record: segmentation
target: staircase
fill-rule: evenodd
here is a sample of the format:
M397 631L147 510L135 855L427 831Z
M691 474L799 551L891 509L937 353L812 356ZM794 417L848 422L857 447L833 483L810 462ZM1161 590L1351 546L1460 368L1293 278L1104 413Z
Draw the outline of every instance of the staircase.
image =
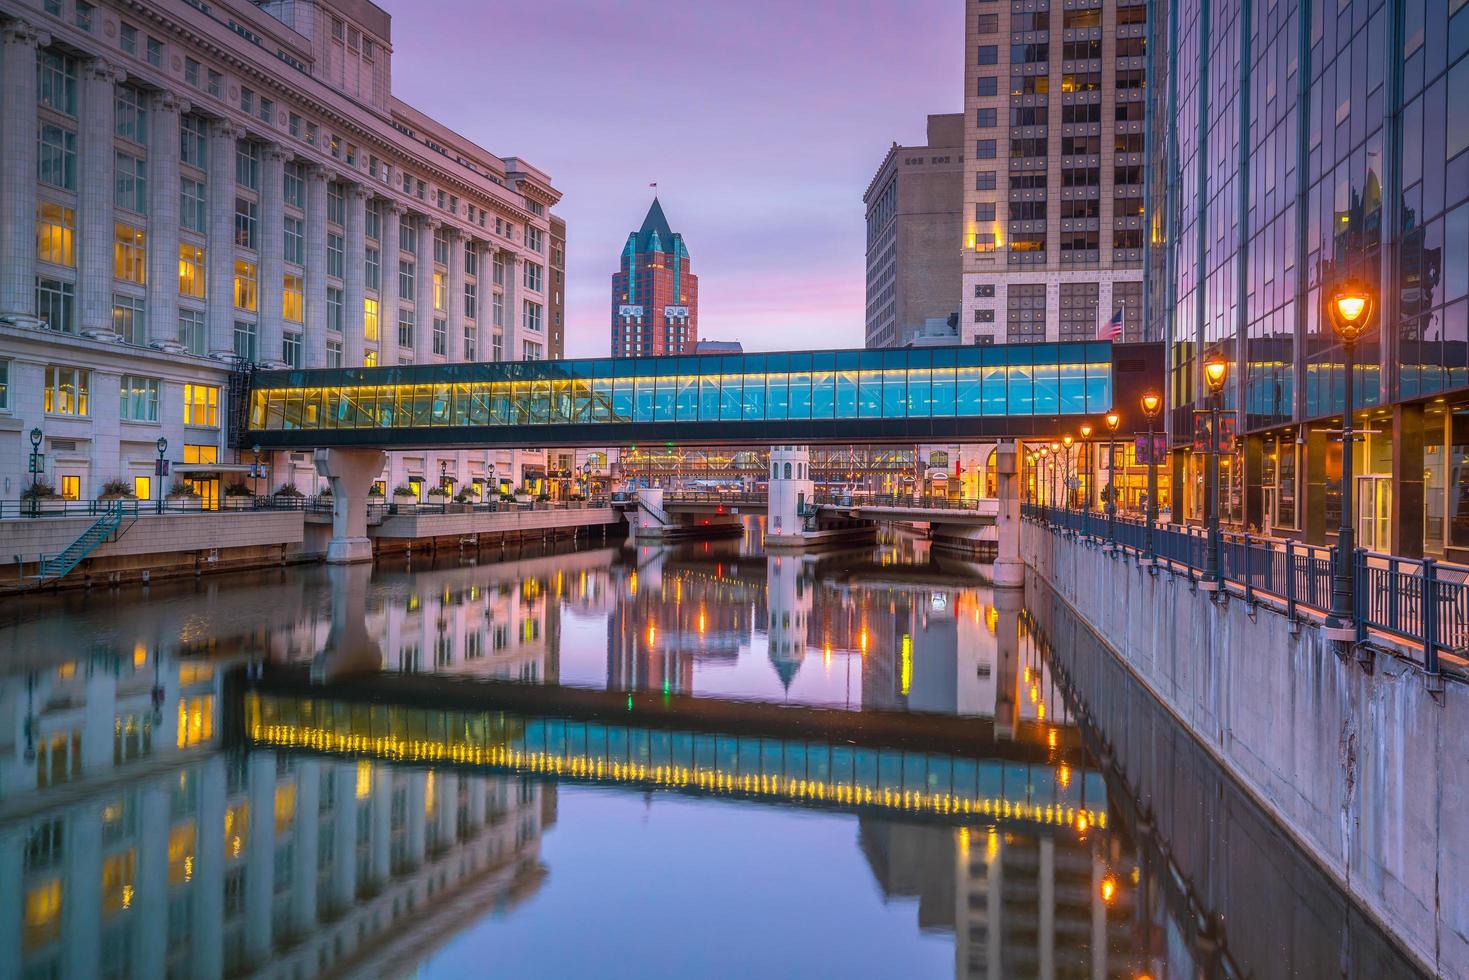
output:
M42 556L38 574L31 577L42 583L63 577L117 531L124 517L122 501L109 502L107 509L98 520L61 553Z

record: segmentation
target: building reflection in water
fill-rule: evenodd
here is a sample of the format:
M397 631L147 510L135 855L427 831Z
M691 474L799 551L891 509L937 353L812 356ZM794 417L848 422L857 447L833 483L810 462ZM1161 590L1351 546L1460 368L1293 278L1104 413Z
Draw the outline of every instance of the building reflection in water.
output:
M1099 769L1079 756L1081 735L1017 598L993 594L962 568L914 564L911 546L824 559L751 554L740 541L666 549L603 549L483 565L404 570L352 568L254 582L201 605L237 603L250 627L234 638L148 603L106 610L107 640L89 648L86 606L52 620L0 625L0 644L24 651L24 667L0 683L0 977L316 975L338 967L372 977L411 970L457 932L542 887L541 840L570 781L855 811L856 844L885 900L916 900L915 928L953 937L956 977L1155 977L1217 974L1198 961L1170 868L1141 861ZM512 734L465 755L377 751L330 738L346 715L326 713L334 677L384 670L555 685L572 657L610 690L781 700L797 692L817 704L955 716L956 727L993 719L994 757L953 760L916 749L872 749L695 730L648 732L554 718L528 719ZM299 706L249 707L231 670L262 660L309 665L324 689L309 718ZM477 731L473 720L410 705L380 715L410 718L412 731ZM563 623L591 625L606 648L563 643ZM260 722L249 753L223 744L228 727ZM842 835L832 860L858 859ZM582 839L598 834L590 824L558 831ZM698 875L695 865L663 873Z

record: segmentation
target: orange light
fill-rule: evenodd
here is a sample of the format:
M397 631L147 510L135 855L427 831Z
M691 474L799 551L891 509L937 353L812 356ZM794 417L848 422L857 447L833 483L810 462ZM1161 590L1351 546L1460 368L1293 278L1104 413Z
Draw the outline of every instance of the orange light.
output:
M1115 432L1120 424L1120 416L1115 412L1110 412L1103 418L1109 430Z
M1156 417L1159 413L1161 409L1162 401L1161 395L1154 392L1144 393L1141 399L1141 407L1145 417L1151 419Z
M1221 354L1214 354L1206 361L1203 368L1206 383L1211 393L1218 394L1224 387L1228 373L1228 362Z
M1101 897L1104 903L1111 904L1116 896L1117 884L1115 879L1110 873L1102 878L1100 890Z
M1080 426L1080 433L1083 439L1088 439L1092 433L1094 427L1088 423Z
M1089 826L1089 820L1085 812L1079 812L1074 821L1076 830L1080 833L1084 834L1087 830Z
M1327 309L1333 328L1343 341L1348 344L1356 343L1369 327L1375 308L1375 293L1371 286L1358 279L1347 279L1339 282L1331 289L1327 303Z
M1062 440L1063 444L1069 449L1073 442L1074 441L1072 436L1068 434L1069 435L1064 436Z

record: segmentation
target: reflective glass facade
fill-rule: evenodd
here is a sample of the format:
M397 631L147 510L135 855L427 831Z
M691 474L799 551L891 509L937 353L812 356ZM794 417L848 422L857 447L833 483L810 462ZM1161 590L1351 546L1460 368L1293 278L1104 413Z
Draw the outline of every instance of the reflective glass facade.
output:
M248 437L261 445L490 444L500 441L566 444L765 437L787 441L949 434L1021 434L1054 430L1058 417L1101 414L1113 406L1112 345L1103 342L875 351L836 351L679 357L401 366L390 368L263 372L255 376Z

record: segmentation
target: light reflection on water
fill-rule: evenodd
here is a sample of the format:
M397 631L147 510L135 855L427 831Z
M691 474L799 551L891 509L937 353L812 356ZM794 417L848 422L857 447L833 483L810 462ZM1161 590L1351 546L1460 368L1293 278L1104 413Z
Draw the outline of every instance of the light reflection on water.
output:
M760 555L750 539L669 547L523 554L502 562L291 570L134 591L12 603L0 616L0 649L14 650L14 673L0 679L0 716L15 719L0 743L0 976L426 975L663 976L1223 976L1242 960L1256 976L1292 976L1272 949L1203 954L1170 868L1135 847L1126 788L1093 759L1016 598L993 595L978 568L934 560L922 542L904 536L862 552L803 558ZM232 748L242 665L266 661L328 679L316 702L365 672L408 673L419 683L502 680L649 696L695 697L868 712L922 713L979 746L952 756L918 747L853 746L840 739L656 728L411 706L375 716L403 746L487 732L480 756L443 756L431 765L387 757L380 741L336 754ZM592 744L619 776L563 763ZM297 713L276 745L307 728ZM1332 949L1331 933L1308 940Z

